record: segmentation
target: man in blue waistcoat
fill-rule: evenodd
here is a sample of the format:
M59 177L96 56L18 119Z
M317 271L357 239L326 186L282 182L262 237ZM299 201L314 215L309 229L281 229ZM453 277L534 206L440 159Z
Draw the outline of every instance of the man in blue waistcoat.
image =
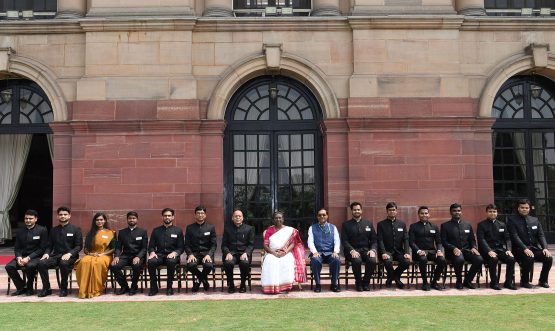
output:
M314 291L318 293L321 292L320 275L323 263L329 264L331 279L331 291L336 292L340 292L338 280L340 265L339 250L340 252L340 239L338 229L332 224L328 223L328 214L326 209L320 209L317 213L318 223L314 224L309 228L308 235L308 246L311 252L311 260L310 265L316 284Z

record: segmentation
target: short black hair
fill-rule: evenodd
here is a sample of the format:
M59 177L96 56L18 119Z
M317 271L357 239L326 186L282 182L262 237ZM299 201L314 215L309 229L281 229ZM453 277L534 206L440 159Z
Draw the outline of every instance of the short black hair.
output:
M452 211L453 209L460 208L462 209L462 206L461 205L457 203L454 203L450 205L450 209L448 210Z
M136 216L134 217L139 218L138 213L135 211L129 211L126 216L126 218L129 218L131 216Z
M360 203L356 201L355 201L351 203L350 206L351 211L354 207L354 206L358 206L357 205L361 207L362 209L362 207L361 203Z
M420 206L418 209L417 213L419 214L421 210L425 210L424 209L428 210L430 209L426 206Z
M392 208L398 209L398 208L395 202L388 202L386 206L386 210Z
M173 217L175 215L175 213L174 209L170 208L164 208L161 213L161 215L164 215L164 213L169 211L169 213L170 211Z
M199 205L195 207L194 213L196 214L197 211L202 211L206 213L207 211L206 207L202 205Z
M29 209L25 211L24 215L33 216L38 218L38 213L37 211L32 209Z
M529 200L527 199L520 199L516 201L515 209L518 209L519 206L525 204L526 204L530 207L531 205Z
M491 210L496 210L498 209L496 205L494 204L488 204L485 209L486 211Z
M71 211L69 207L63 206L59 206L61 207L57 208L57 213L58 215L61 211L65 211L69 213L70 215L71 213Z

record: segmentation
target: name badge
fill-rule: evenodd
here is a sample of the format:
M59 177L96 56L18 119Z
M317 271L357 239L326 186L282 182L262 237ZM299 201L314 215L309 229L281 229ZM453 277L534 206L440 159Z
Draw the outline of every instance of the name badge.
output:
M37 240L40 239L40 236L33 236L33 240Z
M402 228L398 228L397 230L398 232L402 232L404 230Z
M104 239L108 239L108 237L109 236L105 235L100 236Z
M142 237L136 237L137 242L138 240L142 240Z
M470 230L467 229L463 231L466 233L470 233Z
M177 238L177 234L171 234L171 238Z
M506 230L502 228L501 229L500 227L499 232L503 232Z
M72 233L67 233L66 236L68 237L72 237L75 235Z
M430 233L436 233L436 230L432 230L434 229L430 230Z
M531 228L535 230L536 228L537 230L537 226L532 226Z
M205 235L210 235L210 232L205 232L204 235L207 236Z
M371 229L368 225L365 229L366 232L370 232L371 230Z

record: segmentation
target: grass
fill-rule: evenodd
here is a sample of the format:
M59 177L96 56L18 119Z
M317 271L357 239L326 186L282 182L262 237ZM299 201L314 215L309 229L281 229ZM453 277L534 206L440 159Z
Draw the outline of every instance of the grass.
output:
M118 329L141 330L172 330L176 329L201 330L415 330L555 330L555 295L540 294L535 295L440 297L314 299L243 300L231 301L146 302L14 303L0 304L0 329L5 330L53 329L62 330L114 330Z

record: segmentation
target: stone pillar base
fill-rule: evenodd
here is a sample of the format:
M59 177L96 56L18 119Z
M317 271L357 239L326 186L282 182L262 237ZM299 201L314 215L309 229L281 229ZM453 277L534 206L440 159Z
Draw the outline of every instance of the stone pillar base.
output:
M57 19L73 19L80 18L84 17L84 14L80 12L74 11L58 11L55 17Z
M474 8L465 8L458 11L459 16L460 15L471 16L485 16L486 14L485 9L482 7L478 7Z
M322 7L324 8L319 8L315 9L311 12L311 16L341 16L341 13L337 7Z
M234 17L233 11L227 8L216 7L212 7L210 8L206 8L203 13L204 18L205 17Z

